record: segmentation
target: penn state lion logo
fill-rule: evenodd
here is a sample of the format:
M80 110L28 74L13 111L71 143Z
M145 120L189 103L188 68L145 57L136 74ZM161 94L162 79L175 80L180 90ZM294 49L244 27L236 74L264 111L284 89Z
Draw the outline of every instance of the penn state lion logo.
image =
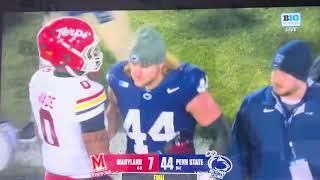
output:
M130 56L130 62L134 64L138 63L139 59L138 55L133 54L133 55Z
M222 155L218 155L216 151L213 150L211 151L206 152L205 156L210 158L209 159L208 162L208 166L210 170L211 177L222 179L225 175L227 173L231 171L232 169L232 162L226 157Z
M273 62L272 66L273 68L277 68L280 67L281 64L284 58L285 57L281 54L277 54L274 59Z

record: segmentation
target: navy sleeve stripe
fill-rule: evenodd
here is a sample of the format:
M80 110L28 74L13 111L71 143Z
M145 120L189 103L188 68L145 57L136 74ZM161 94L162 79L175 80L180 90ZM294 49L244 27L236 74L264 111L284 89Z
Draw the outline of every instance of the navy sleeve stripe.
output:
M96 116L88 120L80 122L81 126L81 129L83 133L98 131L104 129L105 129L104 118L104 111L102 112Z

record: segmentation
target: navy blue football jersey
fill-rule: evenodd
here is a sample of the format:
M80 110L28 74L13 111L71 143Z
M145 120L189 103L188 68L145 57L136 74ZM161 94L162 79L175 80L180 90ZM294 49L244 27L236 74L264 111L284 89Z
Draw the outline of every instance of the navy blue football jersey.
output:
M119 110L123 120L124 120L123 126L127 134L127 153L136 153L140 154L147 153L155 153L161 151L167 143L175 137L180 130L186 129L194 132L195 128L196 122L192 115L186 111L186 105L198 94L206 90L208 85L206 75L201 69L196 66L187 63L183 63L176 69L169 72L162 81L155 89L149 90L135 86L131 77L124 70L125 62L120 62L112 66L107 76L107 81L116 96Z

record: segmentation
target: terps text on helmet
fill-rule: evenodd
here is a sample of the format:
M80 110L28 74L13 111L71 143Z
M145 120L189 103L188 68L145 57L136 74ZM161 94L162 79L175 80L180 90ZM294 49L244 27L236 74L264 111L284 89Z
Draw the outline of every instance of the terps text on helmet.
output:
M80 29L75 29L66 27L62 27L64 28L57 29L58 34L57 38L60 39L62 37L70 36L72 37L69 41L71 42L75 40L78 37L83 37L81 38L85 39L90 36L91 36L91 33L89 32L85 32Z

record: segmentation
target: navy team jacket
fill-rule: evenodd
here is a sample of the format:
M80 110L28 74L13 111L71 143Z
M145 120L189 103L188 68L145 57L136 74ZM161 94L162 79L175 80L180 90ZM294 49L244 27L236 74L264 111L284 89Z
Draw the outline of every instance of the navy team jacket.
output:
M244 179L249 177L249 179L291 179L289 167L290 163L294 158L295 153L297 159L305 158L308 162L314 179L320 179L320 85L314 84L308 88L301 105L292 111L294 113L287 113L278 98L273 92L271 85L250 95L245 98L238 112L232 131L232 142L229 156L233 164L233 169L226 175L224 179ZM288 144L290 140L292 142L294 153Z

